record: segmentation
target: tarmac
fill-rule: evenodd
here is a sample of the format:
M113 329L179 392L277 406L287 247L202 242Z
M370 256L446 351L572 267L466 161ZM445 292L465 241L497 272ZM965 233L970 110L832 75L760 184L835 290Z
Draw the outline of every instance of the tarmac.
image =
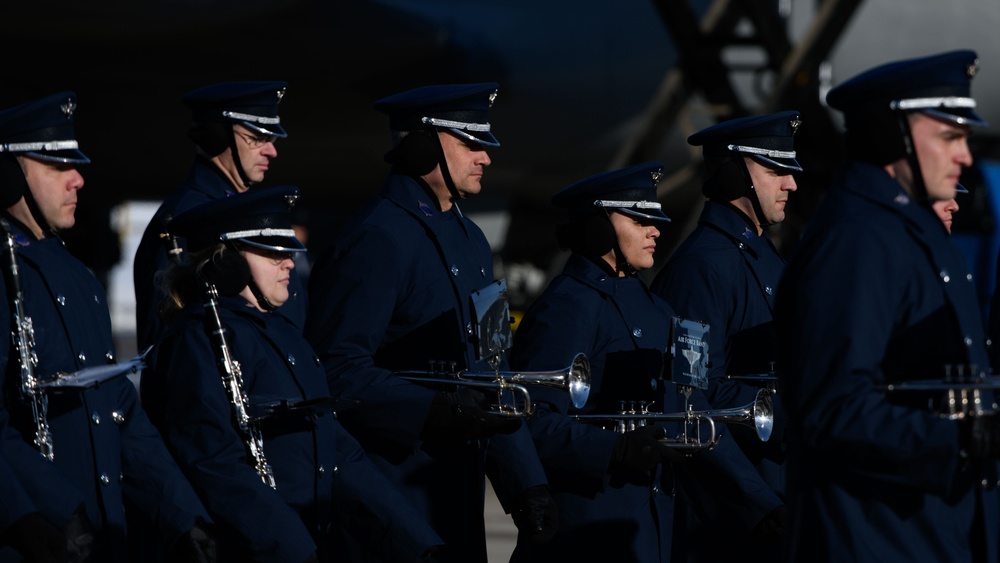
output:
M485 522L487 541L488 563L508 563L516 542L517 531L509 515L505 514L494 493L491 486L488 482L485 505Z

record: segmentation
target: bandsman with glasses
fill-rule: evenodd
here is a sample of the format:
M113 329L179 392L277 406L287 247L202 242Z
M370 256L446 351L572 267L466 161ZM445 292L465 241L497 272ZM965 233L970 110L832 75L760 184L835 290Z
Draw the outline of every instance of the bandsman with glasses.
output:
M143 350L154 344L165 328L160 312L165 295L158 281L158 273L166 270L173 256L183 250L183 238L164 237L165 225L170 219L195 206L243 192L263 181L273 159L277 158L276 141L287 136L278 113L280 103L285 94L287 83L282 81L222 82L197 89L182 96L182 100L192 111L192 122L188 135L196 144L197 154L186 180L163 202L146 228L135 256L133 270L136 299L136 326L138 349ZM293 271L290 286L290 299L280 313L301 327L304 320L306 295L299 275Z

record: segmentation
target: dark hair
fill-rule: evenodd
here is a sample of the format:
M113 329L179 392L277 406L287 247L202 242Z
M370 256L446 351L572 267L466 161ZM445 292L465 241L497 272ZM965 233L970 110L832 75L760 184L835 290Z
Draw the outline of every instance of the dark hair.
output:
M750 184L745 162L742 155L723 155L706 158L704 164L707 175L702 187L702 193L710 199L727 202L740 198L747 193Z
M173 263L163 274L160 283L162 290L165 295L159 307L160 315L168 324L174 320L180 312L188 305L202 301L205 293L204 282L198 272L207 263L211 260L220 260L228 248L223 242L215 245L189 254L186 261Z
M617 240L617 236L607 213L603 211L589 214L585 216L572 218L569 223L558 225L556 229L556 238L560 247L581 254L592 257L599 257L604 255L613 248Z

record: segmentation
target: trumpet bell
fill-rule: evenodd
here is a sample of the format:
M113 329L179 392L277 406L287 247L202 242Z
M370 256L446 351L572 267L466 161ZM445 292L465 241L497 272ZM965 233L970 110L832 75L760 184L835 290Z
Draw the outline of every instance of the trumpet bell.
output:
M567 377L568 383L568 391L572 402L575 408L580 409L585 405L589 397L590 386L591 382L590 373L590 364L585 354L578 353L572 363Z
M761 441L768 441L773 431L774 420L773 405L771 395L766 389L759 389L752 408L753 421L756 432Z

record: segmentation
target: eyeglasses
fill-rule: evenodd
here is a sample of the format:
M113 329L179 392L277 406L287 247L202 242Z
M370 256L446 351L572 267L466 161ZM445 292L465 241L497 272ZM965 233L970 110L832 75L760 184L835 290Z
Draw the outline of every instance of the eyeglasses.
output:
M240 131L234 130L235 133L240 136L253 148L260 148L269 143L274 143L278 137L274 135L258 136L248 134Z

